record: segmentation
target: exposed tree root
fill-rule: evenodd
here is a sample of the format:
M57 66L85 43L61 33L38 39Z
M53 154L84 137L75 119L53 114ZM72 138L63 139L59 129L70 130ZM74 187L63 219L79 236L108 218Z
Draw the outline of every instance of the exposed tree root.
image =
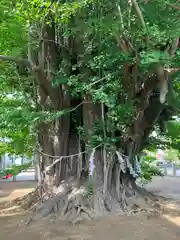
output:
M78 188L80 189L73 189L65 201L65 204L61 212L61 216L60 214L61 219L63 219L74 222L81 219L85 218L88 219L93 219L92 210L90 210L90 203L88 202L86 189L83 187Z
M38 202L39 203L41 199L39 195L38 188L38 186L35 190L29 193L22 197L14 199L11 203L13 205L17 205L21 207L21 208L25 210L30 209L34 207L35 204L36 206Z
M96 173L91 182L92 186L88 188L90 182L87 178L85 182L80 183L74 178L69 178L69 180L61 183L59 187L46 192L40 203L38 198L28 198L32 200L30 206L34 203L34 199L36 200L36 214L33 215L27 223L30 223L32 219L37 220L41 218L53 217L75 223L85 219L90 219L111 214L135 214L142 211L151 212L156 212L160 211L157 202L158 200L155 195L136 185L135 179L129 172L122 172L120 164L112 162L102 169L102 165L96 165ZM37 196L38 190L35 190L32 196Z
M115 196L112 190L107 192L106 200L104 199L103 192L103 186L94 190L93 194L88 193L87 188L83 185L79 188L64 184L56 189L56 194L41 204L40 208L36 208L36 213L32 215L26 223L27 225L33 220L38 220L39 218L43 218L52 217L58 219L64 220L75 224L85 219L91 219L111 214L136 214L142 211L149 213L162 211L157 203L158 199L154 195L150 193L146 190L134 185L132 189L124 188L119 191L120 193L119 197ZM131 196L129 195L131 190Z

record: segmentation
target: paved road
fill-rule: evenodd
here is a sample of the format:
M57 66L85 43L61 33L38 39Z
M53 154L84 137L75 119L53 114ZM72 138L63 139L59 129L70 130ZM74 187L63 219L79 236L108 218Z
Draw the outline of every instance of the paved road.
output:
M16 176L16 180L18 181L31 180L35 180L35 171L30 171L26 172L23 172Z
M164 170L165 167L167 170L167 175L169 176L173 176L173 172L172 165L171 164L167 164L161 167L160 165L160 169ZM178 167L176 170L176 176L180 176L180 170Z
M153 181L145 186L148 190L152 191L161 196L173 199L173 200L180 201L180 177L175 177L167 176L163 177L153 177Z
M16 176L16 181L34 181L35 179L35 173L34 169L32 169L25 172L22 172ZM13 181L13 177L12 177L7 180L2 180L1 178L0 182L8 182Z

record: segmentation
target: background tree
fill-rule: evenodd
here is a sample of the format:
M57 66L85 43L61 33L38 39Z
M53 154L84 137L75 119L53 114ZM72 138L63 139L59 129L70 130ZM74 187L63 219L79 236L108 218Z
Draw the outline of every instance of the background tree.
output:
M170 145L169 151L167 151L167 159L168 159L175 162L179 164L179 160L180 152L180 138L179 140L180 128L179 119L174 119L176 120L169 121L167 125L167 135L169 139Z
M26 123L27 137L32 136L35 128L42 159L41 166L43 192L49 191L58 186L62 180L67 180L63 191L44 207L43 215L50 213L57 202L65 200L65 205L60 215L66 216L70 213L80 214L84 212L89 216L87 207L94 208L96 213L100 215L108 211L125 211L132 207L131 199L143 195L143 191L136 186L135 181L138 174L137 161L139 155L148 143L149 135L158 125L162 126L164 121L168 121L176 111L177 107L171 106L175 98L172 91L173 75L178 71L179 49L179 33L180 25L178 7L174 1L117 1L110 2L105 0L95 1L49 1L31 0L6 3L1 0L3 7L1 11L1 40L0 47L3 51L0 56L1 62L1 73L4 77L2 92L5 96L9 93L22 93L27 107L7 112L10 122L14 126L15 116L20 115L20 122ZM72 183L77 182L76 187L83 186L79 191L72 190ZM82 191L86 197L82 197ZM69 192L71 197L67 198Z

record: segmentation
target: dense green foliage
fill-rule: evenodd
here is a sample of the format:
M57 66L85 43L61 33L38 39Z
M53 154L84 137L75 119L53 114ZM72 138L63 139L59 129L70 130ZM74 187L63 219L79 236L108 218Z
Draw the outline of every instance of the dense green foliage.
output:
M146 182L144 183L151 181L153 176L163 176L163 172L157 167L156 162L156 158L154 157L147 156L145 157L141 160L141 163L142 173L140 177L143 183Z

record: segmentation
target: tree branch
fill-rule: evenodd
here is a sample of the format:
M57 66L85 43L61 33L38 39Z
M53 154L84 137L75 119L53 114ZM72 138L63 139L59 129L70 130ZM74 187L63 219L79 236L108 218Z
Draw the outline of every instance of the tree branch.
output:
M173 40L171 45L170 48L169 52L170 56L172 56L176 53L178 46L180 37L179 39L179 37Z
M180 72L180 68L165 68L165 70L169 73L175 73Z
M124 29L124 24L123 20L122 13L120 5L117 5L118 10L119 14L120 21L121 27L121 31L125 30Z
M136 0L131 0L132 4L139 19L143 27L145 28L145 23L142 13Z
M169 3L165 3L168 5L173 8L177 10L180 10L180 7ZM179 1L178 0L178 2L179 2Z
M10 56L2 55L0 55L0 61L14 62L15 63L24 64L29 65L29 61L26 59L18 58Z

